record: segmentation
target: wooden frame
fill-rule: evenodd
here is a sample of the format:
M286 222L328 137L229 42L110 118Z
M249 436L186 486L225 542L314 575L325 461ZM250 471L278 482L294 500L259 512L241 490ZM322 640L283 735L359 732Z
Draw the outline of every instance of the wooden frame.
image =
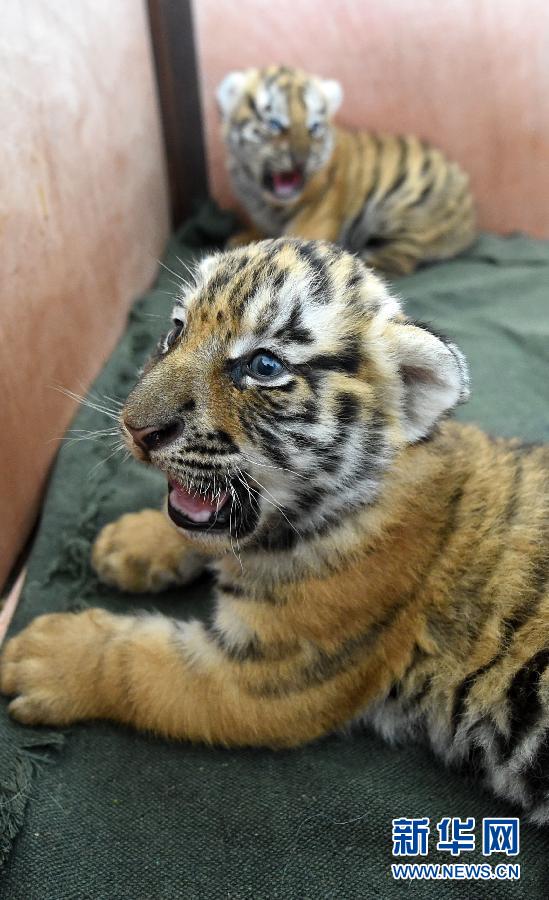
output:
M175 228L190 214L196 202L207 197L208 187L200 94L191 0L147 0L152 44L156 70L159 99L162 116L170 193L172 223Z

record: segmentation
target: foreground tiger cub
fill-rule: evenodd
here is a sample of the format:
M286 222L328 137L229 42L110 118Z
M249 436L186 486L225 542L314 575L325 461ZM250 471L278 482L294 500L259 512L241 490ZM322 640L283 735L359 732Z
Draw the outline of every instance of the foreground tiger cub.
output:
M157 615L116 616L100 610L40 617L6 645L1 672L2 692L16 696L9 709L22 722L63 724L86 718L108 718L173 737L232 745L296 746L352 722L368 722L389 738L424 737L447 762L462 763L474 757L496 793L523 803L537 822L549 817L549 737L548 450L489 438L475 428L440 420L468 395L466 362L456 346L407 319L380 279L354 257L330 245L286 239L261 242L204 260L195 281L175 303L172 327L124 405L122 430L135 456L165 472L168 481L167 518L154 509L127 515L104 528L94 546L93 563L102 579L123 589L149 591L193 579L208 561L216 576L216 609L212 622L177 621Z
M257 229L236 236L233 245L262 237L286 235L333 241L358 254L369 265L389 273L402 274L412 272L420 262L452 257L468 246L475 237L475 217L467 176L455 163L451 163L437 150L414 137L379 136L371 133L350 133L331 124L343 96L339 82L321 79L284 66L230 73L222 82L217 93L228 152L228 164L236 193Z

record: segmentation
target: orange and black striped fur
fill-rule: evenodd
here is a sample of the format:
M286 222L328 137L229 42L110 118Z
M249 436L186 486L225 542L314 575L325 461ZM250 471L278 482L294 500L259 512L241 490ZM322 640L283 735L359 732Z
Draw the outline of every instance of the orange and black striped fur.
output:
M535 822L549 818L549 559L548 448L523 446L447 420L448 411L468 396L466 363L454 344L407 318L382 281L353 256L329 244L279 238L207 258L175 304L173 325L124 406L122 430L135 456L165 472L169 482L167 516L154 509L124 516L99 533L92 563L104 581L132 591L155 591L170 583L185 584L207 564L216 575L216 612L208 624L143 614L118 616L97 609L41 617L8 643L2 659L1 691L14 696L10 711L22 722L58 724L105 717L171 737L229 745L295 746L352 723L370 723L388 739L423 739L448 763L475 762L497 794L525 805Z
M235 191L255 227L236 236L233 245L261 237L291 236L332 241L358 254L369 265L389 273L404 274L413 271L419 263L450 258L468 246L475 237L475 216L467 175L438 150L413 136L403 137L352 132L333 126L333 116L343 98L340 83L312 76L298 70L275 66L230 73L219 86L217 94L228 153L228 165Z

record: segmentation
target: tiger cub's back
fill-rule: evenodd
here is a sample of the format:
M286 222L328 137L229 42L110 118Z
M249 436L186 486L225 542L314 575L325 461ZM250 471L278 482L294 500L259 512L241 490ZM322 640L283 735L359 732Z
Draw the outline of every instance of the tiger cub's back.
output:
M475 238L475 212L467 174L455 163L448 160L441 151L414 136L377 135L369 132L353 133L338 128L334 152L335 166L348 174L338 182L345 185L345 203L340 206L342 214L338 242L348 249L360 254L366 263L385 270L402 273L412 271L419 262L450 258L465 249Z

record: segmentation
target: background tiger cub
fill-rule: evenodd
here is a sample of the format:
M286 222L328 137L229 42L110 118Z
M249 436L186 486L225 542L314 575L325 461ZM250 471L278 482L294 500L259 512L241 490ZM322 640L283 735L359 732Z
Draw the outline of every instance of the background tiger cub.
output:
M368 722L389 739L426 740L445 761L459 765L473 761L497 794L522 803L536 822L549 819L549 449L491 439L475 428L442 420L468 393L467 366L456 345L408 319L383 282L354 256L328 244L278 238L207 258L174 306L172 324L124 406L120 428L133 454L165 474L167 518L158 509L129 514L102 529L92 557L100 578L125 590L158 590L170 583L186 584L209 562L216 575L215 611L210 622L178 621L157 615L113 615L98 609L39 617L6 645L1 664L1 691L15 696L9 710L23 722L61 724L87 718L108 718L177 738L231 745L294 746L353 722Z
M365 263L388 273L403 274L411 272L421 262L449 258L467 247L475 237L475 216L467 175L454 163L449 162L440 151L415 138L350 132L334 126L331 119L342 101L342 88L337 81L318 78L284 66L233 72L221 82L217 94L228 152L228 165L236 192L256 228L238 235L232 245L267 236L291 235L332 241L360 255Z

